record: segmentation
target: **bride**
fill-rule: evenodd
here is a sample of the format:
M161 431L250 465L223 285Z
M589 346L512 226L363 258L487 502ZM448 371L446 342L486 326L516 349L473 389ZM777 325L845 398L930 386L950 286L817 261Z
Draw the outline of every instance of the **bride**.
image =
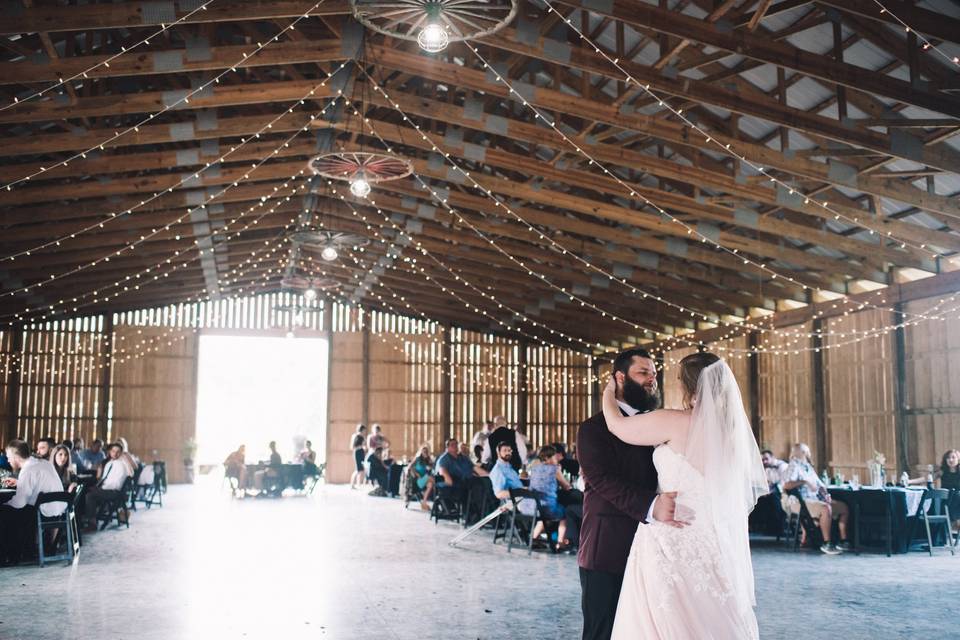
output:
M748 537L748 516L759 496L767 492L767 483L756 442L747 419L734 375L726 363L714 354L703 352L687 356L680 363L680 378L684 393L684 410L663 410L627 417L618 409L612 378L603 395L603 411L609 431L627 444L657 446L653 455L661 492L677 492L677 521L690 520L685 528L655 521L639 525L633 541L618 604L612 640L655 639L733 639L758 638L753 575Z

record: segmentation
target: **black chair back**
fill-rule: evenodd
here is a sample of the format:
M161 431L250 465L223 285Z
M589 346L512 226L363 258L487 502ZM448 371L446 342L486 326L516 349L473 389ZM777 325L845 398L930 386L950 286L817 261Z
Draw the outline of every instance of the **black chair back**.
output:
M35 506L39 509L40 505L58 502L62 502L66 504L70 507L74 504L74 498L70 493L64 492L51 492L47 493L39 493Z

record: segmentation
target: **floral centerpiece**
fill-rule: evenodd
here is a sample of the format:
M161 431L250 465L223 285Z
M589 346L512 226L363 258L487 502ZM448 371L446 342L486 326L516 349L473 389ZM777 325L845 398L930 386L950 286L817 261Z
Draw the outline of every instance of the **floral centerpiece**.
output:
M884 487L884 467L886 460L884 454L876 451L874 451L874 457L866 462L870 476L870 486L875 487Z

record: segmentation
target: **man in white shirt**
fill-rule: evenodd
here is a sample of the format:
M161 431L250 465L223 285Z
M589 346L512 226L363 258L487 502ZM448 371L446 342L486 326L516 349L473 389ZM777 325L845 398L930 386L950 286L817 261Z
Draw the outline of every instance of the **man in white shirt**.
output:
M474 435L471 444L471 449L473 454L478 461L482 461L482 457L484 446L486 442L493 430L493 422L490 420L486 420L484 424L483 428Z
M7 456L13 469L19 473L15 481L9 478L4 483L8 486L16 486L16 494L4 505L0 506L0 561L5 564L18 563L27 546L35 538L36 524L36 503L40 493L55 493L63 491L63 485L53 465L49 460L30 456L29 446L21 440L11 440L6 447ZM66 508L66 504L58 502L41 505L40 510L43 515L49 517L60 515Z
M88 528L96 528L96 514L102 504L109 501L123 498L121 491L130 473L127 465L121 458L122 448L116 444L109 446L109 458L104 468L99 484L88 492L85 501L85 518Z

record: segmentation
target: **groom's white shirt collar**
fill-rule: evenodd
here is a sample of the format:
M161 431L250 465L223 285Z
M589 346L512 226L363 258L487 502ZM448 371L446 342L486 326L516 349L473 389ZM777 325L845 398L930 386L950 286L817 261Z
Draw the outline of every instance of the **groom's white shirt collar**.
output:
M618 399L617 403L622 412L629 417L638 414L639 411L630 405ZM653 516L654 505L656 501L656 497L651 504L648 511L647 518L648 523L656 519Z
M616 400L619 407L627 416L631 416L635 415L639 413L639 411L630 405L620 400Z

